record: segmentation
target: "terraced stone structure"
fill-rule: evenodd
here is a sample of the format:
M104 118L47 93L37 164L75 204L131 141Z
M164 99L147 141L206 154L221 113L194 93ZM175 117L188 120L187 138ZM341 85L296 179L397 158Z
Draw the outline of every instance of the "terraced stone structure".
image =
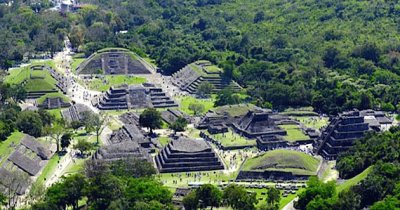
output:
M84 119L84 113L87 112L91 112L90 108L83 104L75 104L64 110L63 109L61 113L64 120L68 122L79 121L83 121Z
M151 157L146 150L142 148L139 144L133 141L125 141L118 143L109 145L101 147L94 155L94 159L98 159L107 161L111 161L123 159L128 158L134 158L146 160L150 162L151 162Z
M230 86L234 91L240 90L240 86L236 82L229 80L225 79L222 75L223 71L217 67L213 65L208 61L197 61L186 66L182 69L172 75L172 83L181 89L182 91L186 91L192 94L197 93L198 87L202 82L208 82L214 85L214 89L213 92L216 92L224 88Z
M147 74L151 74L151 71L147 68L147 64L137 55L125 49L105 49L97 52L93 54L76 69L77 74L94 74L117 75L121 75Z
M321 138L317 142L318 146L317 149L317 153L321 155L327 159L336 159L339 153L343 152L349 149L357 139L359 139L363 137L367 131L380 131L391 121L380 112L376 112L372 110L366 110L362 111L354 110L355 111L344 112L340 114L336 117L332 119L330 123L327 127L322 133Z
M164 121L169 124L171 124L175 122L179 117L185 118L187 122L191 122L191 118L187 115L180 111L176 109L168 109L165 111L161 112L161 116Z
M111 87L106 93L102 95L100 99L93 104L102 110L115 110L128 109L147 108L152 107L157 108L161 108L176 107L179 105L161 89L151 84L144 84L140 85L123 85L119 87Z
M50 67L46 67L47 70L50 74L57 82L56 84L57 88L59 88L62 93L65 94L67 93L69 85L69 81L67 77L64 76L64 74L58 72Z
M50 159L53 153L45 146L38 142L33 136L25 135L22 139L20 144L16 146L15 151L8 157L6 162L1 166L8 170L18 170L22 171L26 173L30 176L34 176L38 174L38 173L42 168L45 164L45 160Z
M34 71L47 71L47 69L51 67L49 67L45 65L33 65L29 67L30 73L29 78L25 79L22 83L24 86L32 80L38 80L42 83L41 84L47 83L45 84L46 88L48 85L52 86L51 85L50 83L49 85L45 78L46 77L44 73L40 75L36 74L33 74ZM58 92L56 88L56 86L53 87L44 89L41 88L37 90L27 90L27 98L30 99L35 99L40 98L40 97L49 93L54 93Z
M161 173L178 172L200 171L219 170L224 169L224 167L218 156L214 152L209 143L203 140L194 140L181 137L179 139L173 140L157 155L155 160L157 165L158 169Z
M60 97L56 97L54 98L46 98L43 103L38 105L38 107L45 109L51 109L66 108L71 106L71 104L66 102L61 98Z
M287 134L287 132L276 125L274 118L273 120L273 115L271 110L259 110L255 109L257 110L250 111L244 116L232 124L232 126L235 132L248 138L256 138L262 136L280 135L283 136Z

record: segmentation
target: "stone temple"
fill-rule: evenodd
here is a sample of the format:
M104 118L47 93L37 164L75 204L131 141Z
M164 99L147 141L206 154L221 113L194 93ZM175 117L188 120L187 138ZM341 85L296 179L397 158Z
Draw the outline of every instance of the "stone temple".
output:
M147 64L138 56L128 50L124 49L105 49L97 52L93 54L84 62L76 70L77 74L101 74L110 75L127 74L131 75L136 74L151 74L147 67Z
M225 169L217 154L213 150L209 144L209 143L203 140L194 140L181 137L179 139L173 140L156 156L155 160L158 168L161 173L177 172L200 171L218 170Z
M249 111L246 115L242 117L237 121L232 123L232 126L235 131L236 132L246 137L251 138L255 138L260 136L264 136L279 135L283 136L287 134L286 131L277 126L274 119L272 117L272 112L269 110L257 110L257 109L253 111Z
M160 108L177 107L178 105L174 100L165 93L162 89L151 84L144 84L142 85L123 85L119 87L112 87L104 94L98 98L93 101L92 100L92 104L97 107L101 110L115 110L128 109L147 108L151 107L156 108Z
M367 131L379 131L387 129L393 122L385 116L383 112L379 112L371 110L366 110L362 111L354 110L355 111L344 112L340 114L336 117L332 119L330 123L324 131L318 141L317 153L321 155L327 159L336 159L339 153L343 152L349 149L357 139L363 138Z

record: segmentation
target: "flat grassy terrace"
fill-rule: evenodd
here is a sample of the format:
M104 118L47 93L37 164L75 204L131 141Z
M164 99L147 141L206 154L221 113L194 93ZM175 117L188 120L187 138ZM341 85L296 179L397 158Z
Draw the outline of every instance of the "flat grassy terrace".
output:
M148 81L147 80L146 78L145 78L133 76L121 75L105 75L103 79L96 78L91 80L88 84L88 88L92 90L102 91L106 91L112 86L116 86L124 84L132 85L137 84L142 84Z
M207 112L214 107L214 103L216 96L217 95L212 95L211 98L203 99L199 99L192 96L188 96L178 97L177 99L180 105L180 110L189 115L194 115L194 113L189 109L189 105L193 103L194 104L201 104L204 106L204 110L202 114L206 113Z
M285 130L286 130L287 134L286 136L283 136L284 140L291 142L294 142L304 140L308 140L310 139L309 136L305 135L302 130L297 126L299 125L280 125L278 126Z
M24 136L24 134L20 132L14 132L4 141L0 142L0 165L2 165L10 154L15 150L15 146L17 146L20 142ZM14 146L14 147L12 146L13 144Z
M24 81L26 81L25 87L26 91L30 92L31 91L47 91L55 89L56 80L55 79L51 77L50 73L45 70L40 71L36 70L31 71L29 66L25 67L24 67L17 69L15 69L11 70L9 75L5 77L5 83L12 84L20 84ZM33 78L31 78L31 72L33 72Z
M244 164L242 168L243 171L280 171L291 172L298 175L315 175L319 165L320 161L316 158L307 154L301 152L289 150L273 150L260 155L253 158L248 159Z
M248 111L253 110L255 106L251 104L240 104L236 105L228 105L215 108L214 111L216 111L218 113L222 113L226 112L227 113L231 116L233 117L245 115Z
M322 117L306 116L297 116L292 118L302 123L305 126L309 128L320 129L323 127L328 125L329 121L330 120L326 117Z
M57 165L61 158L58 154L54 154L52 158L49 160L48 161L46 165L43 169L39 177L37 178L36 182L43 184L44 184L47 179L50 179L56 169Z
M239 146L254 146L256 145L256 141L254 140L250 140L235 133L231 130L230 129L227 133L215 134L211 134L207 132L209 131L205 131L205 133L217 141L219 141L222 145L226 147Z
M64 102L68 102L70 101L68 97L67 97L61 93L60 92L57 92L53 93L48 93L44 95L37 99L37 103L40 104L41 104L48 98L61 98Z

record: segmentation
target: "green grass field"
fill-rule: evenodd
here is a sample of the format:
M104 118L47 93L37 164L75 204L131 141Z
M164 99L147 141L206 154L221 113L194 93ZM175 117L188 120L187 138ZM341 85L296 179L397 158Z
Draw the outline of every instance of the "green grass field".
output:
M249 159L245 162L242 168L243 171L261 171L265 170L276 171L280 171L293 172L294 174L305 175L315 175L320 161L316 158L301 152L288 150L274 150L265 153L256 157Z
M286 136L283 136L284 140L291 142L299 141L304 140L308 140L310 139L309 136L305 135L302 130L297 126L299 125L280 125L278 126L285 130L286 130L287 134Z
M319 129L329 124L329 118L325 117L319 118L321 117L317 117L301 116L297 116L292 118L300 122L306 127L310 128Z
M47 98L58 98L58 97L63 99L64 102L68 102L70 101L68 97L67 97L61 93L60 92L56 92L54 93L49 93L44 95L37 99L37 103L40 104L42 104L46 99Z
M217 134L209 134L206 130L205 132L214 139L220 142L224 146L254 146L256 145L256 141L254 140L250 140L235 133L231 130L230 129L227 133Z
M55 154L54 154L52 158L48 161L46 165L43 169L40 175L37 179L36 182L38 182L44 184L45 180L50 179L54 172L57 166L60 159L61 159L59 155Z
M147 82L146 78L130 76L122 75L107 75L103 77L105 78L103 79L99 79L97 78L90 81L88 85L88 88L92 90L102 91L106 91L112 86L116 86L124 84L132 85L135 84L141 84Z
M227 112L230 116L234 117L244 115L249 111L253 109L254 109L254 105L250 104L241 104L237 105L228 105L215 108L214 111L216 111L218 113L222 113Z
M169 137L158 137L158 139L160 143L162 146L163 147L167 145L171 140Z
M12 84L20 84L24 81L26 80L27 81L24 87L28 92L33 91L47 91L55 89L56 80L55 79L51 77L50 73L46 71L40 71L36 70L32 71L30 70L29 66L21 68L12 70L11 70L9 75L4 79L5 83ZM38 78L32 79L30 78L31 72L35 72L32 74L35 76L44 77L42 78Z
M192 96L188 96L178 97L177 100L179 101L180 105L180 110L189 115L194 115L194 113L189 109L189 105L193 103L194 104L200 104L204 105L204 112L200 114L203 114L207 112L214 107L215 95L212 95L211 98L207 99L199 99Z
M72 72L76 72L75 71L79 66L79 65L87 59L84 58L73 58L73 63L72 61L71 68Z
M61 113L62 109L54 109L50 110L45 110L50 113L50 115L54 116L56 120L61 120L62 118L62 117Z
M0 165L2 165L9 155L14 151L15 147L11 147L11 145L13 145L17 146L20 142L24 134L20 132L14 132L4 141L0 141Z
M361 173L354 177L337 186L336 188L336 192L339 193L345 190L347 190L351 188L351 187L356 185L366 178L371 171L372 171L373 167L374 166L370 166Z

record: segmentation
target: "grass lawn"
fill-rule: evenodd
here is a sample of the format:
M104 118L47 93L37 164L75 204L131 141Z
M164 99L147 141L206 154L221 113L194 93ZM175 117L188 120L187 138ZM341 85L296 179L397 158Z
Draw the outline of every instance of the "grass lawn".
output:
M72 72L76 72L75 71L81 63L85 61L87 59L83 58L73 58L73 63L72 61L71 68Z
M30 74L29 73L29 67L21 67L23 68L14 69L10 70L8 75L5 77L4 82L10 84L18 84L22 83L25 79L28 79Z
M163 147L167 145L171 140L169 137L158 137L158 139L160 143L162 146Z
M82 172L86 159L73 159L76 161L71 163L73 164L70 164L64 169L63 174L65 175L69 174L73 174Z
M287 134L286 136L283 136L284 140L291 142L299 141L304 140L308 140L310 139L309 136L305 135L302 130L297 126L299 125L280 125L278 126L285 130L286 130Z
M247 112L253 109L254 107L254 105L250 104L241 104L237 105L228 105L215 108L215 111L218 113L222 113L227 112L229 115L233 117L240 116L247 114Z
M24 134L20 132L13 132L5 141L1 141L0 144L0 165L2 165L9 155L14 151L15 147L16 146L19 144ZM14 147L11 147L11 144L15 145Z
M336 189L337 194L338 194L343 191L346 190L350 189L351 187L356 185L366 178L371 171L372 171L373 167L374 166L370 166L361 173L354 177L337 186Z
M40 104L42 104L46 99L47 98L62 98L64 102L69 102L69 101L68 97L67 97L61 93L60 92L56 92L54 93L48 93L44 95L37 99L37 103Z
M224 171L203 171L201 172L190 172L188 173L192 175L187 177L187 173L184 172L180 173L162 173L158 175L156 175L156 179L157 178L164 183L164 186L174 190L179 187L187 187L189 183L196 182L201 182L205 183L218 184L222 182L227 182L236 178L237 174L237 172L227 173L222 172ZM197 176L195 179L194 174L198 174L201 173L202 175L201 177ZM174 180L178 181L177 185L173 183Z
M247 171L258 171L263 170L278 171L287 171L295 173L293 174L311 175L315 175L320 161L312 156L306 154L301 152L288 150L273 150L260 155L253 158L248 159L243 165L242 170Z
M309 128L319 129L329 124L329 118L325 117L319 118L321 117L313 117L299 116L295 116L297 117L292 117L296 120L300 122L305 126Z
M57 166L60 159L61 159L59 155L58 154L54 154L52 158L48 161L46 165L43 169L40 175L37 179L36 182L38 182L44 184L45 180L50 179L54 172Z
M204 110L202 114L206 113L207 112L214 107L214 103L216 96L217 95L212 95L211 98L207 99L199 99L192 96L188 96L178 97L177 99L180 105L180 110L189 115L194 115L194 113L189 109L189 105L192 104L201 104L204 106Z
M90 81L88 85L88 88L93 90L102 91L106 91L112 86L116 86L124 84L132 85L135 84L141 84L147 82L146 78L132 76L120 75L106 75L105 77L104 75L104 79L100 79L96 78Z
M227 133L215 134L209 134L208 131L205 131L207 134L216 140L220 142L224 146L254 146L256 145L256 141L254 140L249 140L235 133L231 130L230 129Z
M30 76L32 77L39 78L45 78L46 76L46 72L43 70L34 70L30 72Z
M55 119L60 120L62 119L62 117L61 113L62 109L54 109L50 110L47 110L47 112L51 113L49 114L55 117Z

